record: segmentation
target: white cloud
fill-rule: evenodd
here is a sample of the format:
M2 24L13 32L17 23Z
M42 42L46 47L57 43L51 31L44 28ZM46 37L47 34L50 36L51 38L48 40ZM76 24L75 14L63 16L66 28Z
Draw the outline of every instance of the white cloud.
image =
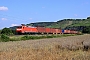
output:
M8 20L5 18L1 18L1 20Z
M11 24L11 26L18 26L18 24Z
M8 9L8 7L1 6L0 9L2 11L7 11Z

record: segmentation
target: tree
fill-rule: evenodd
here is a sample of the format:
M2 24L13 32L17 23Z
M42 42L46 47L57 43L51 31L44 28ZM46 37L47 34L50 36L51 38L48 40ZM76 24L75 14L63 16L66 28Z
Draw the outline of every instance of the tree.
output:
M12 32L15 36L17 34L16 30L12 30Z
M1 34L9 35L13 34L11 29L9 28L3 28L1 32Z
M4 42L10 41L10 38L6 35L2 34L1 37L1 41Z
M87 19L90 19L90 17L87 17Z
M85 26L82 32L85 33L90 33L90 26L86 26L86 28Z
M1 31L0 29L0 33L1 35Z

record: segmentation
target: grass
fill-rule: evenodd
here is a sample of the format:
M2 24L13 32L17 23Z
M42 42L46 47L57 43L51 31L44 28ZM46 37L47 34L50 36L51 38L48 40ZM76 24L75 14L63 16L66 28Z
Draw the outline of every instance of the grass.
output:
M6 42L11 41L15 41L28 40L33 40L40 39L51 38L55 38L64 37L71 36L75 36L75 34L60 34L62 35L56 34L58 35L42 35L38 36L37 34L37 36L31 35L26 35L14 36L1 35L0 40L0 42Z
M49 38L53 38L64 37L71 36L75 36L75 34L64 34L62 35L47 35L35 36L26 35L19 38L17 39L19 40L31 40L42 39ZM17 38L16 38L14 38L16 42ZM11 40L15 41L13 39L13 38Z

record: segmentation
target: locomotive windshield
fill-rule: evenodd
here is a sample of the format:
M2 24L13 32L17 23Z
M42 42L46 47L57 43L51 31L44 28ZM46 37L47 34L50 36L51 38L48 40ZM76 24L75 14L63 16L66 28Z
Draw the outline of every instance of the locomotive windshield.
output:
M22 26L18 26L17 28L22 28Z

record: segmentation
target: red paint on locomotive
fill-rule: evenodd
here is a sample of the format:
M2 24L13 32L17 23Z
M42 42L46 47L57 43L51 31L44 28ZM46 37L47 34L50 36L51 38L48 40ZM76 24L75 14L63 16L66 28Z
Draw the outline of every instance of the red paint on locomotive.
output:
M18 26L16 30L16 32L21 33L46 33L59 34L63 33L67 34L78 34L78 31L70 30L64 30L64 32L61 31L63 30L59 29L51 28L39 27L34 27L22 25L23 26Z

